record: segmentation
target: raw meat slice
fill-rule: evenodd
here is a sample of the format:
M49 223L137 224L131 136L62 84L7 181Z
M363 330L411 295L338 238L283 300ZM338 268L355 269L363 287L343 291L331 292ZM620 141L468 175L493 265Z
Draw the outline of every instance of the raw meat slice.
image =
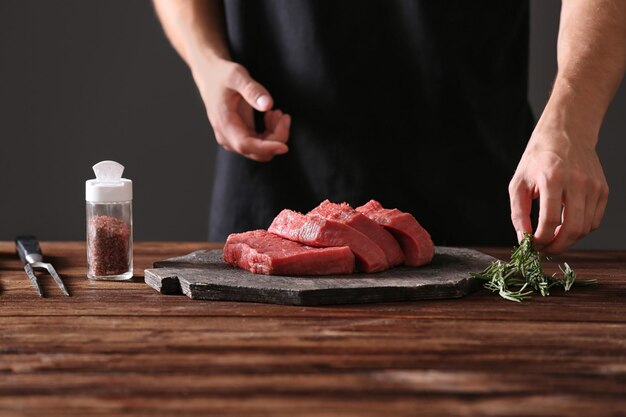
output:
M355 209L388 229L398 241L405 255L405 265L414 266L418 266L427 264L431 262L434 255L434 246L431 238L429 234L411 214L403 212L397 209L389 209L383 208L381 204L375 200L371 200L362 206Z
M319 215L305 215L285 208L276 217L267 230L287 239L293 240L307 245L320 247L349 246L356 258L356 267L365 272L378 272L387 268L387 263L385 255L381 248L365 235L358 231L337 221L326 219Z
M231 234L227 239L223 253L224 260L228 263L254 273L278 275L317 275L348 274L354 271L355 260L352 251L346 246L342 246L326 248L316 248L282 238L264 230L256 230L237 234Z
M357 211L348 204L344 203L338 204L325 200L318 206L309 212L309 214L317 214L327 219L334 220L347 225L357 230L367 236L379 246L385 254L389 268L404 263L404 255L402 250L396 239L382 226Z

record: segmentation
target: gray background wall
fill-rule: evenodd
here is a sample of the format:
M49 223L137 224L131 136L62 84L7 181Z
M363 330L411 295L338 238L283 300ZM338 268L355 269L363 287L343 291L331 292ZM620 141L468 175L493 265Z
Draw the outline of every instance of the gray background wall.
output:
M135 236L137 240L205 240L207 235L207 215L215 144L200 100L187 69L169 46L156 20L150 2L146 0L85 1L81 0L1 0L0 5L0 194L0 240L12 240L17 233L37 233L42 240L84 240L84 180L92 177L91 165L103 159L115 159L127 167L125 175L135 181ZM626 149L626 89L623 85L612 105L601 133L600 154L611 189L611 198L602 228L577 245L586 248L626 248L626 184L622 159ZM532 0L530 99L537 115L542 111L556 69L555 53L560 3L556 1Z

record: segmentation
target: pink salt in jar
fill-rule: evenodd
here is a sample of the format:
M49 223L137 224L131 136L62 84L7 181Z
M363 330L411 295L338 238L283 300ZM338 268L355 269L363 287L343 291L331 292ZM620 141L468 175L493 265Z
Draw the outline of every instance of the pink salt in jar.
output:
M86 181L87 255L87 277L96 280L126 280L133 277L133 238L132 215L132 180L122 178L124 167L119 163L112 161L102 161L92 167L96 175L96 179Z

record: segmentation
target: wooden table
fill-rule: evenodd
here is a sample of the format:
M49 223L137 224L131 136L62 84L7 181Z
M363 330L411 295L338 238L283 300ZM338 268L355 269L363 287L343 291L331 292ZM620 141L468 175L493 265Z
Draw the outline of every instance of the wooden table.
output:
M136 278L133 282L89 282L85 276L85 248L83 243L42 243L43 250L61 273L73 297L64 297L50 279L42 279L48 298L39 299L20 266L11 242L0 243L0 415L48 416L125 415L185 416L189 415L350 416L479 416L558 415L581 416L626 415L626 252L571 252L565 257L582 278L598 277L600 285L515 304L483 290L462 299L390 304L323 307L300 307L222 302L193 301L184 296L162 296L143 283L141 274L153 261L216 245L200 243L138 243L135 250ZM505 259L509 250L483 250Z

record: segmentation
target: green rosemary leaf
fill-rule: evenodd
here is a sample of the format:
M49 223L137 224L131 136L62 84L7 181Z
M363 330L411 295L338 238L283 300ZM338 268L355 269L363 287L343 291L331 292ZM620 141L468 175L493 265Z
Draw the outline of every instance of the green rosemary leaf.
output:
M544 274L541 256L533 247L533 236L526 233L519 245L513 249L510 262L495 261L480 273L469 273L472 277L485 280L484 287L493 292L497 292L503 298L517 303L530 298L534 292L538 292L543 296L549 296L551 287L563 287L565 291L569 291L573 286L580 286L597 285L597 280L593 279L581 281L576 281L576 272L566 263L559 267L562 273L562 278L557 277L555 273L551 276Z
M563 286L565 291L569 291L574 283L576 279L576 274L571 268L568 263L564 263L565 270L563 267L559 266L559 269L562 271L563 275Z

